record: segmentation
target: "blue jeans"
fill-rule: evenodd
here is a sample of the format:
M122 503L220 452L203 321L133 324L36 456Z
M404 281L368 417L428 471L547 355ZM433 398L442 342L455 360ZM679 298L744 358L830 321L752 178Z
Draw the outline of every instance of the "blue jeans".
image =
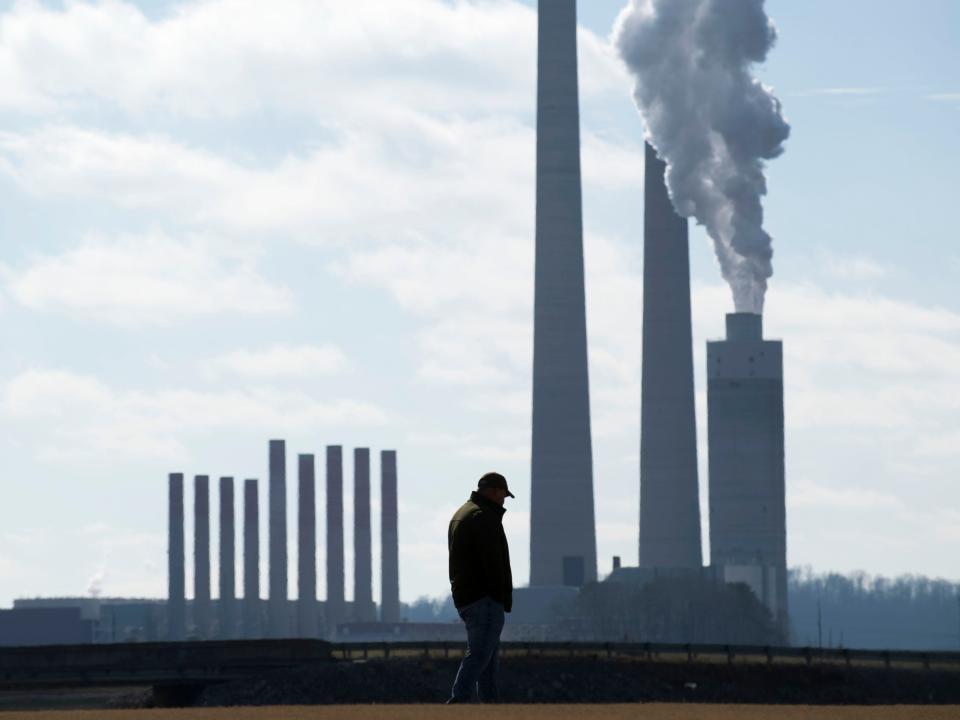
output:
M460 702L472 701L475 691L482 702L498 702L497 674L499 666L499 653L500 635L504 625L505 615L503 605L489 597L484 598L459 609L459 614L466 626L468 647L457 674L452 691L453 699Z

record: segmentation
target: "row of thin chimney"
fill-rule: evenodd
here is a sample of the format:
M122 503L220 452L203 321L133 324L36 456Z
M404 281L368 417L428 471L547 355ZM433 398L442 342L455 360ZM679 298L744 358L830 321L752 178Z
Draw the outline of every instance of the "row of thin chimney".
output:
M286 449L284 440L269 441L269 590L265 614L260 596L260 564L258 479L244 480L243 537L243 599L237 600L235 587L234 478L220 477L219 593L215 619L211 597L209 507L209 476L196 475L194 489L194 591L191 638L334 637L338 623L349 619L355 622L376 622L377 614L372 595L372 557L370 487L370 449L354 449L354 598L351 615L347 618L344 585L343 462L341 446L326 446L326 547L327 595L322 628L317 597L315 459L313 454L298 455L298 594L294 613L287 595ZM381 451L381 513L382 571L380 621L400 622L398 547L397 468L396 450ZM187 604L185 595L184 474L169 474L169 586L167 633L169 640L187 639Z

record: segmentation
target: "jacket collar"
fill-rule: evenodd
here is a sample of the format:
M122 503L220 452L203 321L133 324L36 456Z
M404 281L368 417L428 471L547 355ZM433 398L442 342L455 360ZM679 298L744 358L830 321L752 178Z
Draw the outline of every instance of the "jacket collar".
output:
M499 515L497 516L502 517L506 511L505 507L499 505L495 503L476 491L473 491L470 496L470 500L485 510L495 510Z

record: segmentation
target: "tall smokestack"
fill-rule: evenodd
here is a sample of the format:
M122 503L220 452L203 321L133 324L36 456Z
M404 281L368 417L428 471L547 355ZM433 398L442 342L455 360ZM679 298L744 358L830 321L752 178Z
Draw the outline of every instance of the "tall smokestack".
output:
M387 623L396 623L400 621L399 577L397 455L396 450L383 450L381 454L381 541L382 567L381 590L381 621Z
M194 591L193 614L195 634L198 639L207 639L210 635L210 584L211 580L210 563L209 500L209 478L205 475L197 475L195 481L194 516L194 549L195 553L194 572Z
M326 637L331 640L335 638L337 625L344 620L344 590L345 586L344 569L344 523L342 446L327 446L326 451L326 550L327 554L326 577L327 598L325 609Z
M258 480L248 478L244 483L244 568L243 585L244 589L243 612L243 636L249 640L263 637L260 592L259 514L258 505Z
M538 44L535 289L531 490L531 585L579 585L597 580L597 570L584 287L576 28L576 0L553 0L539 3Z
M687 220L676 214L670 201L664 179L665 165L647 143L645 177L642 397L641 408L640 515L639 562L641 567L701 568L702 564L692 346L689 256Z
M788 628L782 342L762 340L762 316L750 313L734 313L726 316L727 340L707 343L710 534L711 564L720 569L727 580L747 583L776 618L785 642Z
M372 596L372 551L371 528L370 487L370 453L368 448L355 448L354 453L354 608L354 622L368 622L376 619Z
M297 607L298 637L305 638L313 638L317 636L316 549L315 484L315 463L313 454L301 454L298 458L298 477L299 481L298 504L298 599Z
M169 523L168 546L168 592L167 615L167 638L171 641L182 641L186 636L185 568L184 535L184 477L182 473L171 473L169 477L168 498L168 519Z
M224 639L234 639L237 635L237 627L235 589L235 538L234 515L234 482L232 477L221 477L219 492L220 507L219 538L220 559L219 566L219 636Z
M269 592L268 629L270 637L279 638L289 636L288 607L287 550L286 484L285 440L270 440L269 445Z

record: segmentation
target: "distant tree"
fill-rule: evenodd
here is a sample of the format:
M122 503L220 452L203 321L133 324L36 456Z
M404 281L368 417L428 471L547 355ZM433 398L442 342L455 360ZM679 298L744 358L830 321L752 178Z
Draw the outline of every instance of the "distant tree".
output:
M861 571L845 575L834 573L817 574L807 567L790 570L788 600L793 644L815 646L820 640L817 628L818 607L822 622L822 640L825 645L832 639L834 645L879 649L958 649L960 645L960 584L916 575L906 575L895 578L872 577Z
M412 603L402 603L401 617L410 622L448 622L458 620L459 618L451 597L447 595L439 598L431 598L427 596L422 596Z

